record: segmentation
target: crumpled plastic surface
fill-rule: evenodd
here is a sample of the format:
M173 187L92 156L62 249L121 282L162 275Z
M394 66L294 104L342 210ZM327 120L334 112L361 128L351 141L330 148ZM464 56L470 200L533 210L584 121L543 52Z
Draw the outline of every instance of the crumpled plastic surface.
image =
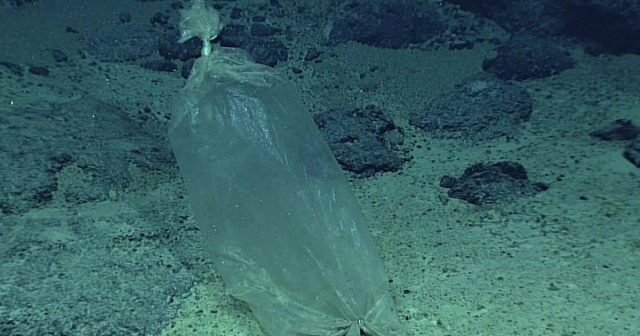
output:
M188 83L180 93L174 107L169 136L183 175L194 214L209 252L231 295L246 302L266 332L272 335L362 335L404 335L404 330L395 314L386 276L361 210L335 159L293 87L276 70L255 63L241 50L215 47L211 53L197 60Z

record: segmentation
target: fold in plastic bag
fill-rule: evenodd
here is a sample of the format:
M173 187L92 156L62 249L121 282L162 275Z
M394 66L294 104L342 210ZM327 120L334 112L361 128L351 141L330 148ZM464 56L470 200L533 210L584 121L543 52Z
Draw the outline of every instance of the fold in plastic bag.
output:
M242 50L215 48L196 61L192 74L176 101L169 133L171 144L180 165L196 220L201 229L206 246L231 295L246 302L266 332L272 335L385 335L405 335L393 309L393 303L388 290L388 281L360 208L343 176L340 168L309 114L291 85L273 69L254 63Z

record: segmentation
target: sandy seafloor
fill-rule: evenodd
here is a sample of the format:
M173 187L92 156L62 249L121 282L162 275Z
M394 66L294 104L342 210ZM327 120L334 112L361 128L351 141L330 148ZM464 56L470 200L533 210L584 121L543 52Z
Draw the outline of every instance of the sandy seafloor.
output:
M534 112L516 141L494 140L476 143L434 139L407 125L407 113L421 108L426 100L452 88L458 81L481 70L482 59L493 54L492 46L478 44L474 49L461 51L383 50L353 43L334 47L335 56L317 64L306 64L304 77L290 76L305 101L318 109L374 103L384 108L405 131L412 159L400 173L379 174L372 178L351 180L387 269L398 312L410 335L640 335L640 170L622 157L623 148L619 143L599 141L587 134L615 119L628 118L640 125L640 57L633 55L592 57L577 48L570 53L578 61L574 68L552 77L518 83L534 98ZM143 105L167 113L173 96L185 82L176 74L150 72L134 64L102 64L90 67L91 59L74 59L73 64L55 65L47 50L53 47L72 54L83 45L61 29L68 25L84 31L108 23L105 14L120 6L134 13L134 19L152 16L158 3L121 0L99 2L103 7L81 0L45 1L19 10L0 8L0 58L6 61L44 65L53 69L49 77L26 76L22 79L7 75L0 78L0 107L44 109L62 102L83 102L83 97L91 97L135 114ZM441 175L458 175L475 162L513 160L524 164L532 180L548 183L551 187L539 195L505 206L479 207L446 197L446 190L438 186ZM212 268L210 277L201 280L181 302L180 316L166 324L164 335L263 335L247 307L224 294L224 286ZM59 200L21 215L23 219L51 216L66 219L72 213L101 216L131 211L133 204L146 202L155 198L176 197L182 192L182 181L177 175L147 178L135 188L120 191L108 201L86 204L73 209ZM358 90L360 70L374 67L381 69L367 78L376 88L365 92ZM319 36L309 29L295 43L311 46ZM355 89L333 92L323 84L335 80ZM161 117L146 126L159 134L166 126ZM67 15L70 4L80 15ZM84 78L81 86L73 80L74 75ZM296 61L278 65L284 71ZM73 177L68 176L59 183L73 183Z

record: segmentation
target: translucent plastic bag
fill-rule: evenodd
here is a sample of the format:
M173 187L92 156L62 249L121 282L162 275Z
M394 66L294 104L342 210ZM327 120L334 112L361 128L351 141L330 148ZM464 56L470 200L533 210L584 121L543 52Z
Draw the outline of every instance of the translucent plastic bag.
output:
M393 303L388 291L388 281L359 206L343 176L339 166L295 91L277 71L255 63L243 52L236 49L214 48L205 43L202 57L196 61L191 75L174 108L169 137L183 174L195 218L203 233L206 246L230 294L247 303L262 326L270 335L405 335L393 309ZM201 1L196 1L191 9L183 12L183 40L197 34L207 41L217 34L215 11L205 8Z

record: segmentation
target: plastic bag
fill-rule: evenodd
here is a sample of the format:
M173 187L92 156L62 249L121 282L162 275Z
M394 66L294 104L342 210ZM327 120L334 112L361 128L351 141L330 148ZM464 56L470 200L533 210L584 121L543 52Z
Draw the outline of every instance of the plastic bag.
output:
M202 57L197 60L187 84L180 94L174 107L169 137L183 175L195 217L203 235L206 246L230 294L247 303L265 331L272 335L404 335L403 329L393 310L393 303L388 290L388 281L360 208L329 148L291 85L276 70L254 63L241 49L212 48L205 42ZM206 23L216 22L209 15L218 15L197 0L191 9L183 12L183 36L200 34L206 42L220 32Z

